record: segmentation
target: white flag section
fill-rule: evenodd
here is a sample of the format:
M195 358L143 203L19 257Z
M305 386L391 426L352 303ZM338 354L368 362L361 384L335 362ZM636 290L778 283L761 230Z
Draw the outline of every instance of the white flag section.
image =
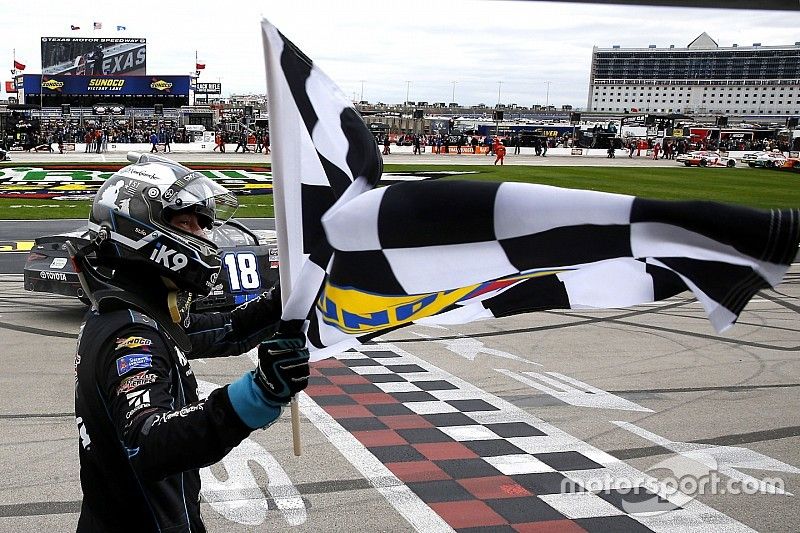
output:
M312 316L318 293L324 282L332 253L321 224L322 215L349 190L346 198L356 193L357 188L349 187L359 177L363 178L356 184L364 191L378 183L382 170L382 160L375 140L350 102L332 81L270 23L263 19L262 32L264 45L272 153L273 190L278 238L281 284L285 320L305 319ZM308 330L310 350L322 347L312 323ZM354 338L350 346L359 344Z
M273 160L273 174L283 293L290 294L284 308L284 319L307 319L309 347L314 360L332 356L377 335L413 322L451 324L549 309L604 308L624 307L660 300L688 290L698 298L718 332L729 328L756 291L779 284L796 253L800 234L800 210L792 209L763 211L709 202L667 202L620 195L528 184L449 181L408 182L375 189L383 164L374 139L346 97L314 64L268 22L263 22Z

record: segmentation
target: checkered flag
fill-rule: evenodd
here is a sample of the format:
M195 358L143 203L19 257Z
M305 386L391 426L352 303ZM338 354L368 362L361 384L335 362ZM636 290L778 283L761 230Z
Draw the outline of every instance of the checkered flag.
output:
M314 308L318 294L326 278L326 270L333 252L328 243L321 223L322 217L339 199L343 202L363 191L370 189L379 181L382 171L382 159L376 141L351 103L339 89L309 58L267 21L262 20L262 34L264 43L272 156L273 189L279 245L282 294L284 301L284 319L310 319L308 336L311 349L328 345L320 337Z
M370 338L413 322L451 324L549 309L617 308L660 300L690 289L699 300L717 331L728 329L757 290L779 284L796 252L800 238L800 213L797 209L762 211L708 202L666 202L621 195L527 184L442 181L411 182L375 189L383 166L376 142L347 98L311 61L266 20L263 24L273 159L274 188L283 293L285 319L306 318L313 360L335 355Z
M619 308L660 300L690 289L698 299L718 332L729 328L757 290L778 285L796 254L800 237L800 209L763 211L711 202L667 202L622 195L529 184L442 181L399 184L363 193L323 221L334 254L317 312L322 322L349 335L368 335L412 322L450 324L548 309Z

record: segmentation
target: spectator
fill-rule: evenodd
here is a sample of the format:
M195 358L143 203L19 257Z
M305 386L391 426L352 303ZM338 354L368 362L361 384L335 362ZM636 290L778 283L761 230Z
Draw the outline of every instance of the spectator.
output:
M247 146L248 142L248 130L242 130L238 137L238 143L235 152L238 152L239 148L242 148L242 153L251 152Z
M151 153L157 153L158 151L157 144L158 146L158 136L156 132L154 131L153 130L150 136L150 142L152 145L150 152Z
M85 153L89 153L91 149L91 145L94 138L94 136L91 130L87 130L84 136L85 149Z

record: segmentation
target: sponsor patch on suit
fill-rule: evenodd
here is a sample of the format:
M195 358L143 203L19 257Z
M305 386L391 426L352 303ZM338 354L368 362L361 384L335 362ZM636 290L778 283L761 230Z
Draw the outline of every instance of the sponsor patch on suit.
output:
M152 356L149 354L140 353L138 354L130 354L122 357L116 360L118 375L121 376L134 369L146 369L152 367Z

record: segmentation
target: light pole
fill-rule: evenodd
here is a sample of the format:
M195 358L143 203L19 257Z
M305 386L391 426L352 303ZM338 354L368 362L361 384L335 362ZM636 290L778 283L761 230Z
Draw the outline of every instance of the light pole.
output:
M407 80L406 81L407 86L405 102L404 104L405 114L408 115L409 110L408 112L409 97L411 81ZM407 128L403 126L402 129L404 134ZM401 123L402 125L402 121L401 119ZM405 123L406 125L409 123Z
M365 80L360 80L361 84L360 102L363 101L364 95L364 86Z
M452 92L452 97L451 102L455 103L455 93L456 85L457 81L452 81L452 87L453 85Z
M550 81L546 81L544 82L546 85L546 107L545 105L546 110L549 109L549 91L551 83Z
M499 108L501 97L501 93L502 81L498 81L498 95L496 108L497 107Z

